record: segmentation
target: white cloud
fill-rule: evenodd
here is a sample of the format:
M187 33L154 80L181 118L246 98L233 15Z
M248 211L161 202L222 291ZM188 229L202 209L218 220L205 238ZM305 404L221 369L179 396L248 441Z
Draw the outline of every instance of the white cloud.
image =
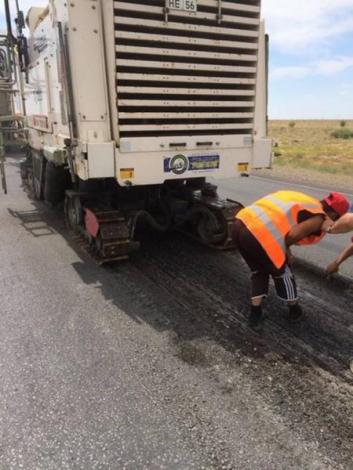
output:
M271 44L284 52L297 53L301 54L306 53L315 52L318 47L323 47L329 45L330 41L353 31L353 0L263 0L263 12L271 39Z
M284 66L282 67L277 67L272 70L270 74L270 78L273 80L283 79L285 78L296 79L300 79L305 77L309 75L310 73L310 67L306 66Z
M271 80L285 79L301 79L310 76L333 76L350 68L353 67L353 57L337 57L337 58L326 60L319 60L300 66L286 66L274 68L271 72Z
M320 75L324 75L328 76L337 74L344 71L349 68L353 67L353 57L339 57L339 58L328 60L321 60L316 63L316 73Z

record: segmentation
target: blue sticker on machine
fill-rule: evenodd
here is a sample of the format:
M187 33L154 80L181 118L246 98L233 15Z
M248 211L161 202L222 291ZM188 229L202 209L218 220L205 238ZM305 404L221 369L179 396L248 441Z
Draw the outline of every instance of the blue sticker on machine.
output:
M179 154L171 158L164 158L164 172L171 172L177 175L181 175L187 171L196 171L200 172L213 170L215 169L219 169L220 165L220 157L218 154L206 155L197 155L187 156Z

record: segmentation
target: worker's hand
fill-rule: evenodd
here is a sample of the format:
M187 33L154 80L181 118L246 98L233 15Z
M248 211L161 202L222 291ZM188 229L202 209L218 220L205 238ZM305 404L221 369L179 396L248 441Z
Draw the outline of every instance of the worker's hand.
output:
M330 233L332 228L334 224L334 222L328 217L327 216L322 225L321 230L326 233Z
M336 261L332 261L326 268L326 273L329 275L334 274L339 272L339 263Z
M328 221L330 220L329 218L324 221L322 230L326 231L328 233L336 234L340 234L349 232L353 230L353 213L347 213L339 218L332 226L330 226Z

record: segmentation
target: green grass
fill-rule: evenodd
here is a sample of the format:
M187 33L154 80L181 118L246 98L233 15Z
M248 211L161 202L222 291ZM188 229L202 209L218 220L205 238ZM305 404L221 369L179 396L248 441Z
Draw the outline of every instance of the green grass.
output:
M269 125L269 134L273 138L275 143L274 152L274 165L311 169L333 174L353 174L353 132L353 121L346 121L345 128L340 128L340 121L312 120L314 121L271 121Z
M331 136L337 139L348 139L353 138L353 131L349 129L341 128L342 129L334 130L331 134Z

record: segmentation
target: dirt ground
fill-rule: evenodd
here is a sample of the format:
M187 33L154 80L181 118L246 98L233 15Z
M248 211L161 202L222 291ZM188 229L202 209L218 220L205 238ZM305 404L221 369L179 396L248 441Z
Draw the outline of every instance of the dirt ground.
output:
M352 133L353 129L353 121L349 120L343 121L318 120L288 121L274 120L269 122L269 134L274 140L274 166L277 167L281 166L300 169L311 169L328 175L352 174L353 168L353 138L346 139L333 137L332 133L336 131Z
M332 190L347 192L353 192L352 178L353 170L353 139L337 139L331 136L332 131L339 129L353 130L353 121L345 121L344 129L340 125L340 121L326 120L311 120L296 121L274 120L269 122L269 134L274 140L272 169L268 170L256 170L252 174L272 178L284 181L325 188ZM290 127L292 122L294 126Z

